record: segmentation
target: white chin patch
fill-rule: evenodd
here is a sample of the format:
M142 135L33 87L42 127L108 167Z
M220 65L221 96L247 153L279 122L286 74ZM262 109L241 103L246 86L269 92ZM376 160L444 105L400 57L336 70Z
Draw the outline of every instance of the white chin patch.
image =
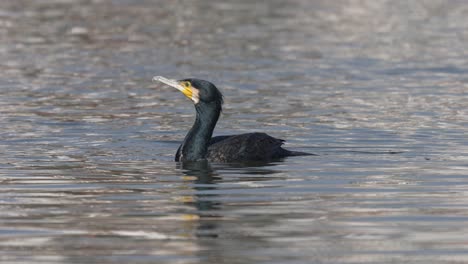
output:
M199 103L199 91L196 89L192 89L192 98L191 96L192 101L196 104Z

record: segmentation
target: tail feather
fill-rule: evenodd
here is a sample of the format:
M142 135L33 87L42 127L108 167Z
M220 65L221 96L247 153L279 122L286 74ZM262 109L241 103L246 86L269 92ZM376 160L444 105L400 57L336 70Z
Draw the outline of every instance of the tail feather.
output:
M316 154L310 153L298 151L292 151L284 149L283 148L284 153L283 151L283 155L284 157L291 156L319 156Z
M287 151L289 152L289 156L317 156L319 155L311 153L296 151Z

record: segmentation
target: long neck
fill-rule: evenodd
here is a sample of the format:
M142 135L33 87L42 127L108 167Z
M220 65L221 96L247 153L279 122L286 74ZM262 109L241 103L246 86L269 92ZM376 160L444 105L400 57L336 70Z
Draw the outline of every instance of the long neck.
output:
M194 124L186 136L180 148L180 154L179 152L176 158L182 161L194 161L207 158L206 157L208 146L210 141L221 110L220 104L216 103L205 103L201 102L195 105L196 111L196 119Z

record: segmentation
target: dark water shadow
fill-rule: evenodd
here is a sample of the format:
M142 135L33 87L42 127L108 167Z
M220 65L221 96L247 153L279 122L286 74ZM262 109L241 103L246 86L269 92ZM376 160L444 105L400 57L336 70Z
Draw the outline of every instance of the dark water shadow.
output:
M199 220L196 232L196 236L202 238L218 238L220 234L218 232L223 229L218 226L224 218L225 213L222 202L224 197L223 192L225 186L221 186L222 183L235 182L241 179L244 181L265 181L273 179L278 179L278 176L267 176L269 175L278 174L282 171L274 168L282 162L252 162L216 164L212 164L206 161L186 162L177 163L176 167L185 175L193 178L194 199L184 203L194 207Z
M202 180L207 180L209 175L216 179L221 180L223 175L227 172L234 172L238 174L245 175L259 176L261 175L265 176L285 172L277 167L282 164L288 158L283 158L270 161L249 161L243 162L221 163L212 163L208 161L186 162L182 162L177 164L177 168L184 170L184 174L188 176L195 176Z
M194 182L196 183L205 184L212 184L214 179L219 178L218 175L209 162L205 160L200 160L202 161L186 162L180 162L176 164L177 169L182 169L184 174L188 176L196 177L198 179Z
M182 170L184 175L195 178L193 188L196 191L194 197L193 201L185 203L194 206L197 210L196 214L197 214L200 220L195 233L197 237L217 238L220 235L215 231L218 230L218 225L216 219L222 218L222 215L216 212L222 205L220 201L216 198L220 195L207 193L206 192L218 190L217 183L220 179L219 175L213 169L208 161L204 160L205 161L187 162L181 162L177 164L177 168Z

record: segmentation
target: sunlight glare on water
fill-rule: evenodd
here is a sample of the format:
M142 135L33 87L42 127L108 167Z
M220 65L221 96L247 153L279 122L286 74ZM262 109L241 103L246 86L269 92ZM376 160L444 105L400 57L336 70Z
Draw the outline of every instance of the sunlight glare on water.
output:
M116 0L82 1L0 1L0 113L0 263L463 263L468 262L468 143L467 72L468 7L461 1L308 1L304 0L255 2L184 1ZM194 115L193 103L176 90L151 80L159 75L172 79L195 77L212 81L224 92L225 105L214 135L262 131L287 141L285 148L318 154L265 163L233 164L175 163L174 154L192 124Z

